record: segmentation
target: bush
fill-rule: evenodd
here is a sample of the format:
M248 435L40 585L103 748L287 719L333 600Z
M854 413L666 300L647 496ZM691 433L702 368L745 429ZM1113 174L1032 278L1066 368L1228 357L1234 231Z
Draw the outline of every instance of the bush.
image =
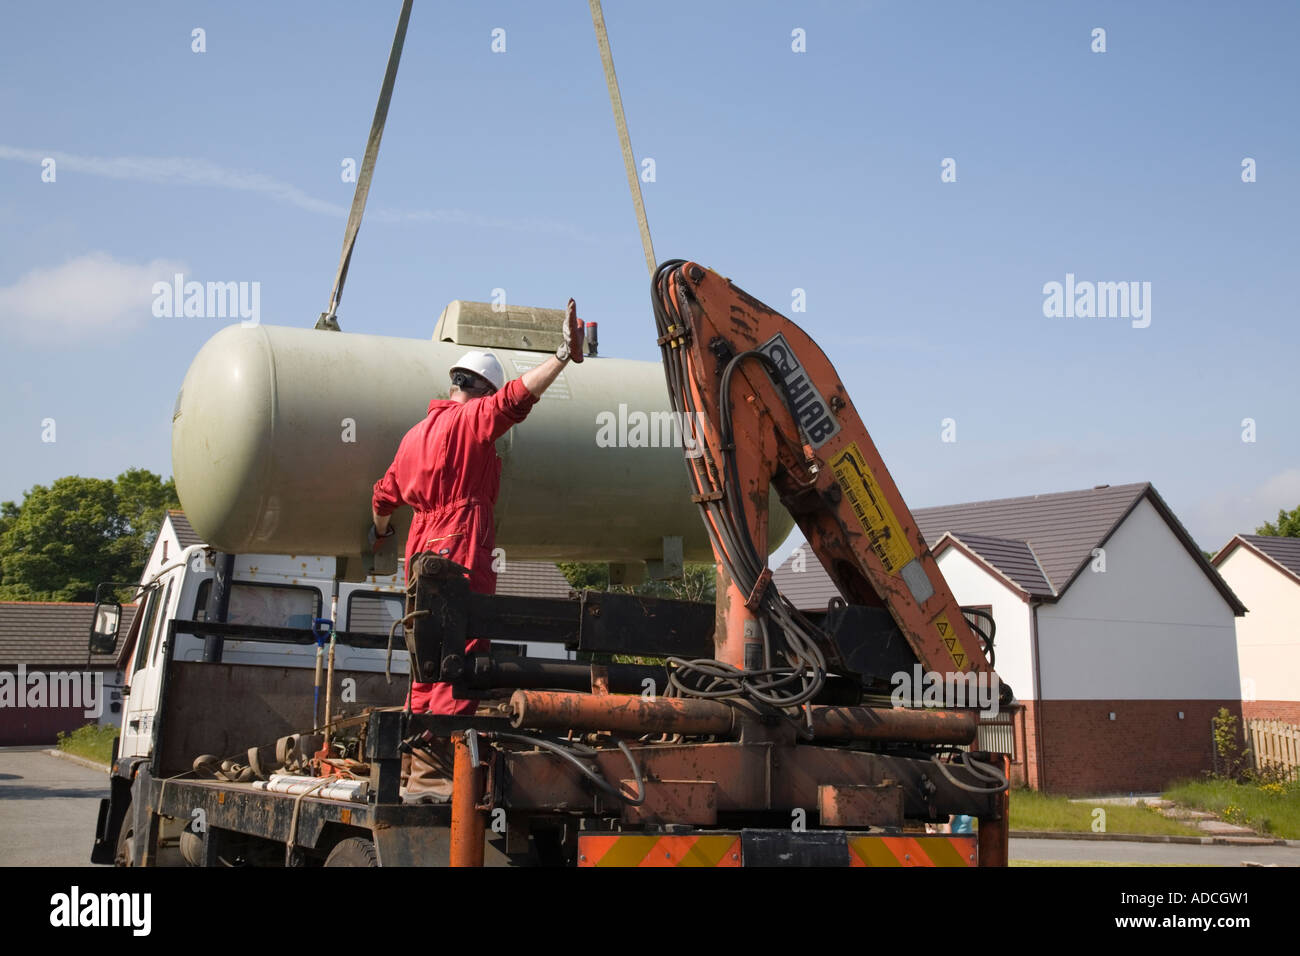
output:
M1226 707L1221 707L1212 722L1215 751L1215 767L1210 776L1217 779L1235 781L1243 780L1250 773L1249 750L1242 747L1237 718L1230 714Z
M87 724L69 733L58 732L56 746L61 750L106 765L111 763L113 744L120 732L118 727L109 725Z

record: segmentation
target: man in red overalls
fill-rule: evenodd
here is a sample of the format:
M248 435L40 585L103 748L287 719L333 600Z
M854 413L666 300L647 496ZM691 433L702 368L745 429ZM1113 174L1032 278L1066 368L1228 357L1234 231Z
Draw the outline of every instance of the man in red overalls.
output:
M582 362L584 324L577 318L575 300L569 299L565 321L565 340L553 357L506 384L499 360L487 352L469 352L452 369L448 400L431 400L426 417L403 437L394 460L373 490L371 543L377 550L394 531L389 516L404 503L416 509L405 549L408 582L415 554L432 551L468 568L471 592L495 594L496 575L492 568L495 533L493 510L498 496L502 464L493 443L524 418L569 361ZM450 793L450 760L443 766L430 763L419 753L411 758L407 799L446 799ZM413 713L474 714L478 701L453 699L449 684L414 682L409 701ZM468 640L466 651L487 650L487 641ZM440 763L450 755L442 741L434 754Z

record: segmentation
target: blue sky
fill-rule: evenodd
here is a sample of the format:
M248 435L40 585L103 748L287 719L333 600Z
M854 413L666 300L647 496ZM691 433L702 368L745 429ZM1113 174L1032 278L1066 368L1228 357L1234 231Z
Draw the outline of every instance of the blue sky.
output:
M1294 53L1300 10L1295 4L1117 3L609 3L605 10L635 150L657 164L644 193L658 256L701 260L787 315L795 287L806 290L807 312L794 316L832 357L899 486L912 507L1151 480L1206 549L1300 503L1296 291L1300 61ZM170 412L189 360L224 320L152 317L149 285L178 265L197 280L260 281L262 323L310 326L327 301L352 188L339 177L342 157L361 157L399 4L11 4L0 40L0 425L0 500L68 473L110 477L133 465L170 475ZM371 196L339 318L345 330L427 338L444 303L506 288L511 302L559 306L570 294L600 327L603 354L657 360L645 269L586 3L446 3L417 0ZM1139 329L1123 318L1045 318L1043 286L1070 273L1081 280L1150 282L1151 325ZM59 157L57 182L41 182L41 157ZM206 30L206 53L191 52L192 28ZM955 159L957 182L940 182L941 161ZM506 53L491 53L491 31L506 30ZM791 52L792 29L806 30L806 53ZM943 419L955 418L957 442L940 441ZM1257 182L1242 183L1243 158L1256 160ZM41 442L43 419L57 422L57 442ZM1242 419L1256 420L1256 442L1242 442ZM1106 53L1090 51L1096 27L1106 30Z

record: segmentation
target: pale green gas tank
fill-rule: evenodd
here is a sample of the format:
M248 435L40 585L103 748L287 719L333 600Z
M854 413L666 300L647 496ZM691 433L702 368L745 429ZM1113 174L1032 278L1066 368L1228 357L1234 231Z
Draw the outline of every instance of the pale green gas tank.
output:
M365 551L373 483L385 472L406 430L424 417L430 399L447 397L448 369L468 348L482 348L485 335L460 334L461 342L418 340L271 326L232 327L215 334L194 358L177 399L173 422L173 470L182 507L198 534L214 548L235 553L358 555ZM662 559L664 536L681 536L686 561L713 560L697 504L691 503L683 458L689 444L672 418L660 363L591 357L566 368L526 419L498 442L504 472L496 514L499 544L508 559L630 562ZM511 379L546 358L546 352L490 347ZM778 546L794 523L773 496L770 542ZM403 507L394 518L403 539L412 513ZM519 338L538 349L537 334ZM445 312L439 330L454 327Z

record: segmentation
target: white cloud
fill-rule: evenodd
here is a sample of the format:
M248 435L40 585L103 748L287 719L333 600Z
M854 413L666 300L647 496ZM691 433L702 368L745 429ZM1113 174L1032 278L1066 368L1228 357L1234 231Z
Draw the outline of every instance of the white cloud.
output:
M32 150L0 144L0 158L39 166L45 158L54 158L58 176L71 172L108 178L157 184L201 186L260 194L268 199L314 213L342 219L348 215L350 204L330 202L313 197L297 187L261 173L226 168L206 160L197 158L132 156L104 157L84 156L55 151ZM397 210L376 208L368 210L368 220L394 224L431 222L519 232L558 235L586 242L596 241L576 226L560 221L489 216L458 209L427 209Z
M152 157L136 156L104 157L82 156L55 151L46 152L0 145L0 158L39 165L46 157L55 159L58 176L63 176L68 171L109 178L160 184L193 185L259 193L275 201L293 205L308 211L340 217L347 216L347 206L313 198L296 187L260 173L224 168L206 160L182 157Z
M170 281L174 273L187 271L184 264L160 259L141 265L118 261L104 252L93 252L54 267L34 269L9 286L0 287L0 326L35 341L50 341L54 337L70 332L118 331L134 326L151 317L153 300L152 285L158 281Z

